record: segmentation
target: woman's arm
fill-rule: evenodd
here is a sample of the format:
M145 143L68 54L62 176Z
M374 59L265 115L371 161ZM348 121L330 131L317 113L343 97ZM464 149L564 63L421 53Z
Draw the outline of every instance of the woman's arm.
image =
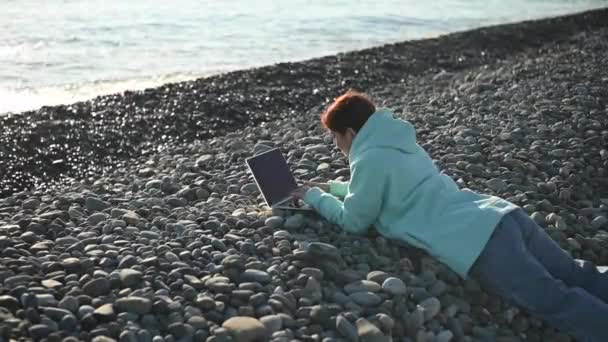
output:
M305 202L313 207L324 217L329 221L340 226L346 231L357 234L365 233L370 226L376 221L380 213L383 201L388 171L384 163L387 159L382 155L382 151L367 151L352 165L350 185L348 183L345 199L341 201L333 195L325 192L318 188L312 188L307 191L303 198Z
M328 192L337 197L344 198L348 191L348 187L350 183L349 181L343 181L331 180L327 183L309 182L304 183L310 187L317 187L324 191L324 192Z

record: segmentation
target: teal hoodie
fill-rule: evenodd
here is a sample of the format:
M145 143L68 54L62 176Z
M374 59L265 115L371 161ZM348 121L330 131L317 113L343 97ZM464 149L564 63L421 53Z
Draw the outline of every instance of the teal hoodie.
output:
M518 206L497 197L479 194L467 189L460 189L450 177L439 171L426 151L417 144L415 129L409 122L395 118L389 109L380 109L372 115L354 138L349 155L351 174L350 182L330 182L330 194L318 188L310 188L303 200L331 222L340 226L349 233L363 234L373 225L381 235L391 239L396 239L425 250L464 278L467 278L469 270L483 249L501 218ZM344 197L343 201L336 197Z

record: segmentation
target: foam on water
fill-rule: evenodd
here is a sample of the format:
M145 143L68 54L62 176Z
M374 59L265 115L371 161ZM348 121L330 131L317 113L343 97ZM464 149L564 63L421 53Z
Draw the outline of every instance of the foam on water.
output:
M146 77L122 80L101 80L88 83L55 85L34 88L6 89L0 88L0 113L15 112L20 112L35 109L44 106L48 106L72 103L87 100L102 94L111 94L118 93L128 90L141 90L159 86L163 84L184 81L206 76L208 74L186 73L181 74L174 74L155 77Z

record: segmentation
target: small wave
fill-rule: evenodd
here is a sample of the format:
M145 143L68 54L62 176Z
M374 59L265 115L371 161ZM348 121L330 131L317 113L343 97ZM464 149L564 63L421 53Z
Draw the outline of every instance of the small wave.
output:
M163 75L138 78L133 79L99 80L83 83L54 85L35 88L26 87L22 88L0 88L0 98L4 100L0 102L0 115L8 113L17 113L37 109L43 106L48 106L66 104L92 99L97 96L117 93L121 93L127 90L141 90L160 86L167 83L171 83L195 79L216 74L223 71L200 73L193 72L187 73L175 73Z

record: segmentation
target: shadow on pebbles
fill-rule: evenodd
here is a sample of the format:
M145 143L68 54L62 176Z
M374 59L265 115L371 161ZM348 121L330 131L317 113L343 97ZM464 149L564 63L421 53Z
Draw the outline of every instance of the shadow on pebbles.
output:
M468 341L572 341L571 337L550 328L524 311L487 292L471 279L463 281L441 264L423 254L373 234L352 236L316 217L264 211L262 201L243 161L247 156L275 147L281 148L298 179L349 179L348 165L318 126L317 109L194 143L178 144L161 152L133 159L103 176L92 174L56 189L20 192L0 200L0 340L101 341L141 342L182 341ZM540 45L486 64L455 71L434 71L367 89L376 99L416 125L420 142L434 157L438 166L464 187L504 197L524 208L570 254L602 264L608 263L607 109L608 99L608 29L600 28L575 34L557 44Z

